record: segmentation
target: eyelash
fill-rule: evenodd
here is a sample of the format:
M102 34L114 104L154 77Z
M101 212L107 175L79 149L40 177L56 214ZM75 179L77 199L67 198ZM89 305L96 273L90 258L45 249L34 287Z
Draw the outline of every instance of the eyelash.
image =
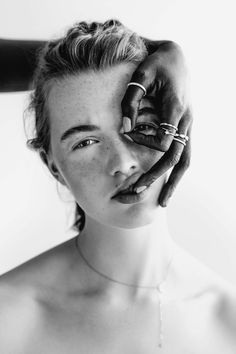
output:
M85 146L79 147L81 145L87 142L88 141L92 141L99 142L97 140L91 139L87 139L75 145L72 149L73 150L81 149L87 147L89 145L93 145L91 144L85 144Z
M90 145L94 145L92 144L85 144L85 143L89 141L93 141L97 142L99 141L89 138L91 139L87 139L79 143L74 146L73 147L72 149L73 151L79 149L85 148ZM150 128L157 129L158 129L158 126L157 126L153 124L149 124L141 123L143 124L136 125L136 128L135 126L134 131L136 131L138 127L145 126L147 126L150 130ZM86 145L85 146L79 147L81 145L84 144Z
M157 129L158 129L158 126L154 124L148 123L150 124L143 123L141 123L137 125L136 126L134 129L134 132L137 128L138 127L142 126L146 126L150 128Z

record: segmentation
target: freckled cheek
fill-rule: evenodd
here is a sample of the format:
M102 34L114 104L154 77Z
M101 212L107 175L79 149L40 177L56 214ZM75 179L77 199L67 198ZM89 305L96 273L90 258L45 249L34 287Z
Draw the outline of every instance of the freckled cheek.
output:
M101 165L101 160L100 163L95 158L91 158L91 159L76 161L71 162L63 167L64 174L68 183L73 191L77 193L88 193L88 188L90 192L96 189L98 185L101 177L102 170Z

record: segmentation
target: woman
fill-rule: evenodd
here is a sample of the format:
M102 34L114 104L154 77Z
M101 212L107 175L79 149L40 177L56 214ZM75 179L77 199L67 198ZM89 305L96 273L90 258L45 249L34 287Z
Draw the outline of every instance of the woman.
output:
M146 353L235 353L236 343L234 334L236 328L235 291L232 287L174 243L168 231L165 212L157 202L161 190L168 176L164 174L143 191L133 191L134 183L163 157L163 153L134 142L131 138L138 133L148 136L150 142L155 138L160 127L164 133L173 137L174 143L184 149L188 143L187 129L160 122L159 111L151 90L142 98L136 123L132 133L126 134L122 126L121 103L126 89L136 68L147 55L147 49L141 38L116 21L108 21L103 24L81 22L70 29L64 38L48 43L41 55L30 105L36 115L36 135L27 144L38 152L54 177L72 193L77 204L75 226L78 232L76 237L50 250L2 276L0 288L0 348L2 353Z

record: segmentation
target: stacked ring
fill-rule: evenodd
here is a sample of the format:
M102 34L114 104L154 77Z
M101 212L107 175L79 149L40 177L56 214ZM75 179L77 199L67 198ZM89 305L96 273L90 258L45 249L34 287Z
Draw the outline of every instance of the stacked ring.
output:
M185 147L186 145L186 140L182 140L177 138L173 138L173 140L177 141L184 145Z
M176 130L174 131L178 131L178 128L175 126L171 124L167 123L161 123L160 126L167 126L172 128Z
M163 132L167 135L171 135L175 137L176 134L172 132L168 129L163 127L160 127L165 131Z
M189 137L187 135L183 134L177 134L176 132L175 136L178 137L179 137L186 140L187 142L189 139Z

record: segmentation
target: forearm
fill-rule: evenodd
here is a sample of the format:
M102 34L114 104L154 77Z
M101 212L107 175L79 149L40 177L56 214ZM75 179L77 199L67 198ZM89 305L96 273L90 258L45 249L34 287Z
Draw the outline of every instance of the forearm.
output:
M30 89L30 85L32 81L34 71L36 64L36 57L37 51L47 42L43 41L23 40L12 40L0 39L0 92L26 91L26 90Z

